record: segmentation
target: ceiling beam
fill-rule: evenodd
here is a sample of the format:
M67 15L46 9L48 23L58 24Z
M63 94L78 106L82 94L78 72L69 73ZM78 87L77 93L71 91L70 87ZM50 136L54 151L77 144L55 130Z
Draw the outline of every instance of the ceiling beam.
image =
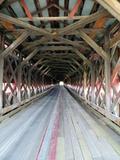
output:
M107 18L108 17L103 17L99 19L95 22L95 23L93 27L93 29L96 28L103 28L106 22ZM92 31L89 36L93 39L95 38L97 34L95 33L97 32Z
M64 51L65 49L65 51L68 50L66 51L71 50L74 48L70 46L69 47L65 46L43 46L45 47L41 47L40 50L41 51L58 51L56 50L60 51Z
M23 32L13 43L0 54L0 56L5 57L12 53L25 39L29 36L29 33L27 32Z
M39 43L39 45L44 45L42 44L49 45L65 45L65 41L49 41L45 43L43 42ZM82 44L82 46L85 42L83 40L81 41L75 41L77 40L71 42L79 43L79 45ZM23 44L24 46L33 44L33 42L26 42ZM36 41L36 43L41 41L37 40L34 40L35 43ZM67 43L66 42L66 44L67 44ZM68 44L68 46L69 46L69 45Z
M61 67L61 65L62 62L65 63L64 65L62 65L63 68L66 69L66 62L68 65L69 66L70 66L75 70L79 69L78 68L79 67L83 72L84 70L84 69L82 65L76 60L72 58L73 59L58 59L60 60L56 59L52 59L50 56L49 59L45 60L44 63L45 64L49 65L52 69L52 67L57 67L55 68L60 67ZM55 61L59 62L55 64ZM77 68L75 66L76 63L77 67ZM53 66L53 62L54 60L54 64Z
M37 11L40 11L41 9L40 1L38 0L34 0L35 6ZM39 18L40 17L43 17L42 11L38 13ZM45 29L45 25L43 21L40 21L42 27L43 26ZM32 16L32 18L33 18L33 17Z
M65 35L63 34L68 33L75 30L79 29L79 28L83 27L88 24L94 22L98 19L105 16L109 16L109 13L108 12L104 10L99 10L101 11L98 11L90 15L86 18L82 20L80 20L74 23L67 26L60 30L58 34L61 35Z
M72 50L83 60L83 61L89 65L91 65L91 61L86 57L83 55L85 54L83 54L78 50L76 48Z
M55 44L60 43L58 44L63 44L63 43L67 45L71 45L77 47L78 48L82 48L83 46L83 44L86 48L87 50L89 46L84 43L86 42L82 41L72 41L68 39L61 37L55 37L56 40L59 40L59 42L55 42L50 40L49 37L44 37L39 40L36 40L32 42L25 42L23 45L26 47L22 50L27 50L37 46L40 45L42 45L53 44L51 43Z
M31 44L27 45L29 44L25 44L25 46L22 51L25 51L34 47L38 46L38 45L47 43L49 39L48 37L43 37L40 39L29 43Z
M74 16L77 12L81 3L82 3L82 0L77 0L77 1L73 7L71 13L70 11L69 17L72 17L70 18L74 17Z
M16 18L14 18L10 16L6 15L2 13L0 13L0 20L3 21L8 22L13 24L27 29L31 31L41 33L39 34L43 33L42 34L47 36L51 36L53 35L44 29L40 28L39 28L24 22Z
M106 31L105 28L96 28L98 27L94 28L85 28L82 27L78 29L82 29L85 33L90 34L91 32L98 33L104 33ZM26 30L24 29L10 29L9 27L9 31L5 31L5 33L7 33L14 32L12 33L16 32L20 32L20 33ZM57 32L58 33L61 29L54 28L52 29L48 28L50 29L46 29L50 32ZM71 31L73 32L65 33L63 34L65 35L77 35L77 31ZM33 32L33 35L37 36L44 35L42 33L40 34L41 33L38 34L37 32Z
M43 59L42 58L38 60L36 61L38 62L36 62L32 65L31 70L32 70L38 66L40 64L41 64Z
M67 72L71 71L75 71L70 67L63 68L61 67L55 67L57 68L53 67L50 67L52 72L54 70L58 72L60 71L64 72L68 71Z
M110 39L105 45L106 46L108 46L108 44L110 48L113 48L116 44L120 42L120 31L119 31L113 36L114 37Z
M31 70L35 68L36 67L41 64L45 64L46 60L44 58L40 58L31 68ZM67 66L65 65L64 65L65 68ZM52 60L50 59L49 57L50 61ZM60 62L59 65L60 67ZM70 63L69 65L71 65ZM63 67L63 65L61 66ZM48 61L47 60L47 62L48 62ZM58 64L58 63L57 62L57 64Z
M108 54L104 51L102 47L101 47L93 40L84 32L81 30L78 32L78 35L87 43L92 47L90 48L93 48L96 52L97 54L98 52L98 56L99 55L104 59L108 59Z
M43 74L47 76L49 76L49 72L52 70L49 68L45 71L44 72Z
M26 14L28 17L28 18L32 20L32 17L31 12L30 12L28 7L25 1L26 0L20 0L20 2L24 9Z
M75 53L84 61L89 65L92 63L80 52L80 51L73 47L68 46L70 47L64 46L45 46L47 47L42 47L41 46L40 51L44 51L42 52L47 51L58 51L56 50L61 51L69 51L69 50ZM68 55L69 57L69 52ZM53 58L52 56L51 58ZM59 61L59 60L58 59L58 61Z
M119 21L120 21L120 2L117 1L119 0L95 0L103 7L112 15Z
M41 71L41 75L45 73L49 68L49 66L48 66L43 70Z
M21 65L22 65L26 64L29 60L33 58L33 56L34 56L38 53L39 49L40 48L37 48L33 50L21 63Z
M62 16L58 17L32 17L32 19L30 19L26 17L22 17L18 18L20 20L29 22L27 21L62 21L66 20L70 21L77 20L82 20L89 17L90 16L75 16L71 18L72 17L65 16Z

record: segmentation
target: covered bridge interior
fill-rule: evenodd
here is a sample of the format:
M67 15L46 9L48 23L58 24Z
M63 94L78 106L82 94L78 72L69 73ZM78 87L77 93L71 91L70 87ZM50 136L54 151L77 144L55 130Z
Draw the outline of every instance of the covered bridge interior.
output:
M0 3L0 115L0 121L4 121L2 120L21 110L21 108L30 104L42 95L46 94L51 95L50 104L53 98L55 102L55 96L58 94L56 98L59 108L66 104L67 107L68 100L72 102L72 98L77 96L83 104L87 106L97 114L104 117L101 121L105 118L107 123L112 124L112 127L119 132L116 139L120 137L120 55L120 0L1 0ZM106 154L102 151L103 155L99 155L97 151L93 149L94 154L84 147L83 153L77 152L77 147L73 149L74 154L73 155L70 147L66 157L63 147L63 141L61 140L58 146L62 148L60 154L62 158L54 156L57 152L54 147L49 151L49 156L42 151L39 151L36 159L39 160L41 156L46 157L42 159L48 160L74 160L91 159L95 160L99 159L112 160L120 160L120 140L116 147L116 154L107 154L107 152L114 153L108 148ZM0 146L0 160L4 159L3 157L8 156L6 160L13 160L15 157L10 156L7 151L3 154ZM64 81L64 87L57 87L60 81ZM73 112L68 109L68 120L69 118L69 113L72 117ZM77 146L77 142L72 141L73 146ZM47 93L53 90L57 94ZM70 159L68 155L75 157ZM72 95L71 99L68 91ZM63 118L67 125L67 120ZM55 139L52 143L57 143ZM58 119L54 120L58 123ZM20 160L24 160L23 156ZM16 159L19 160L20 156ZM42 106L42 100L40 102ZM81 127L84 132L84 128ZM36 158L31 158L32 160ZM74 133L71 131L74 136ZM0 128L2 130L1 125Z

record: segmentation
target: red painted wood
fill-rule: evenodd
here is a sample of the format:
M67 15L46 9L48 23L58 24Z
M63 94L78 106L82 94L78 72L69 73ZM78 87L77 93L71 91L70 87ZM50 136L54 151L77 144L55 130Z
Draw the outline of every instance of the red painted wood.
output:
M77 1L72 10L70 14L68 14L70 15L68 16L72 18L76 13L77 12L80 5L82 1L83 0L77 0Z
M25 1L26 0L21 0L21 4L23 7L26 13L26 14L28 17L29 18L32 20L32 16Z
M60 121L59 112L58 115L56 117L54 126L52 134L50 148L48 158L48 160L56 160L56 156L57 142L58 135L59 125L59 119Z

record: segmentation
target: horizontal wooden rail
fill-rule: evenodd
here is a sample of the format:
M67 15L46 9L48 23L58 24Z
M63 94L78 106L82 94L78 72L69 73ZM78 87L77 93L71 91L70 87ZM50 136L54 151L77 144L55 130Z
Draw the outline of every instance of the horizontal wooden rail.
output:
M24 108L28 106L33 102L40 98L44 97L46 95L51 91L53 87L50 87L50 88L45 91L44 91L41 93L40 93L37 95L32 96L30 99L27 99L21 102L22 103L17 103L13 105L6 107L0 110L0 122L1 122L7 118L10 117L18 112Z
M109 125L110 125L110 127L114 128L115 127L115 131L116 130L116 126L113 125L115 124L111 123L113 122L117 125L120 126L120 117L118 117L113 114L106 111L104 110L106 109L99 107L101 106L98 106L91 102L87 100L83 97L79 95L73 90L72 90L67 87L66 87L69 92L78 100L81 101L81 100L85 102L83 103L87 105L85 106L89 105L89 109L92 109L93 112L96 111L102 115L104 116L103 119L103 121ZM119 132L120 134L120 129Z

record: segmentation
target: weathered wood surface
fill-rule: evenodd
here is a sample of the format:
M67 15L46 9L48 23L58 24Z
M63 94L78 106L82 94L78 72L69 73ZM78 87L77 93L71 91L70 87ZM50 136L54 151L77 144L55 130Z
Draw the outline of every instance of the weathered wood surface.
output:
M110 160L120 160L120 136L111 129L103 122L101 117L98 118L96 114L84 106L77 103L77 102L68 92L65 88L56 86L47 96L31 104L31 105L0 124L0 132L1 130L0 139L0 156L1 160L9 158L9 160L19 160L23 159L28 160L38 159L42 158L46 160L103 160L101 159ZM13 151L15 147L15 152Z

